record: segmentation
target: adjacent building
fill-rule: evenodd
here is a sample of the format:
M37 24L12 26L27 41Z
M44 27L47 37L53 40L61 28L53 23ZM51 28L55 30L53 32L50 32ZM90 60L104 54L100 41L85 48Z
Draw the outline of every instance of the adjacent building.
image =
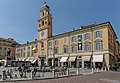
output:
M37 65L38 65L38 61L37 63L38 58L37 53L37 49L35 48L38 48L37 41L38 40L36 40L32 42L28 42L24 44L16 45L16 61L30 61L32 64Z
M96 66L106 67L109 71L109 69L113 62L115 58L115 57L119 55L118 53L117 47L118 49L118 43L116 43L117 37L115 32L110 22L106 22L98 24L94 24L86 26L82 26L78 29L73 29L72 31L68 32L67 32L53 36L52 31L52 16L50 10L50 8L46 3L41 7L40 12L40 16L38 19L38 36L37 40L32 42L16 46L16 59L21 60L30 60L33 64L35 61L38 66L44 65L55 66L62 66L75 67L90 68L93 63L95 67ZM116 51L116 49L117 50L117 54Z
M12 38L7 38L9 39L4 38L0 38L0 62L3 62L4 65L8 64L7 63L7 61L11 60L15 60L15 45L17 44L15 40Z

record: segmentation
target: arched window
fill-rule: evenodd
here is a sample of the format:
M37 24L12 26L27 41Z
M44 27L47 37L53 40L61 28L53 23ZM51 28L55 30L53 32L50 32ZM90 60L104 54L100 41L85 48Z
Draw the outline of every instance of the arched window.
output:
M44 21L42 21L42 26L44 26Z
M44 42L41 42L41 47L44 48Z
M58 40L55 40L54 43L56 47L58 44Z
M64 45L63 48L63 53L68 53L68 46Z

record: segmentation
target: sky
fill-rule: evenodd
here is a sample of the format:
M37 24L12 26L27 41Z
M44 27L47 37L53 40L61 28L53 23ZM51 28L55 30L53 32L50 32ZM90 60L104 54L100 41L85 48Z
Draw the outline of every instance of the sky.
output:
M40 15L40 9L43 5L45 1L46 1L47 5L50 6L51 12L53 19L53 35L55 35L69 31L70 31L74 28L77 29L81 26L84 26L92 24L97 23L97 24L105 22L110 21L118 37L119 42L120 40L120 4L120 0L4 0L0 0L0 37L5 38L13 38L19 43L25 43L28 41L33 41L38 38L37 37L38 33L37 34L38 25L38 21L37 23L38 18Z

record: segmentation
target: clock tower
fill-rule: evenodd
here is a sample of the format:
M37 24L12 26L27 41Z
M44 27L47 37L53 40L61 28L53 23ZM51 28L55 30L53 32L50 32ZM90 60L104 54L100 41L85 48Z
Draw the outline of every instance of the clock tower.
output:
M46 1L42 7L41 6L40 13L40 17L38 19L38 40L40 40L48 38L52 36L52 15L50 13L50 8L47 4L46 6Z
M49 37L52 37L52 16L50 12L50 8L46 3L46 1L42 7L41 6L40 13L40 17L38 19L38 50L39 64L42 65L49 63L48 62L47 58L48 54L48 49L47 51L48 47L48 41L47 41Z

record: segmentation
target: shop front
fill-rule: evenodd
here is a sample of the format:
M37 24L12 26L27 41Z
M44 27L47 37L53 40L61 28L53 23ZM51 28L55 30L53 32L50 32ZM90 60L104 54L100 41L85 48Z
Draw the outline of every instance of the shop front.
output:
M87 69L91 68L91 60L90 62L91 55L84 55L86 56L82 56L82 68L86 68Z
M93 55L93 60L92 60L94 64L94 68L99 68L100 69L104 67L102 66L106 63L104 63L104 59L103 54L98 54L100 55Z
M77 63L76 56L71 56L69 57L70 67L76 67L77 65Z
M68 56L64 57L61 57L60 62L61 66L64 67L68 67Z

